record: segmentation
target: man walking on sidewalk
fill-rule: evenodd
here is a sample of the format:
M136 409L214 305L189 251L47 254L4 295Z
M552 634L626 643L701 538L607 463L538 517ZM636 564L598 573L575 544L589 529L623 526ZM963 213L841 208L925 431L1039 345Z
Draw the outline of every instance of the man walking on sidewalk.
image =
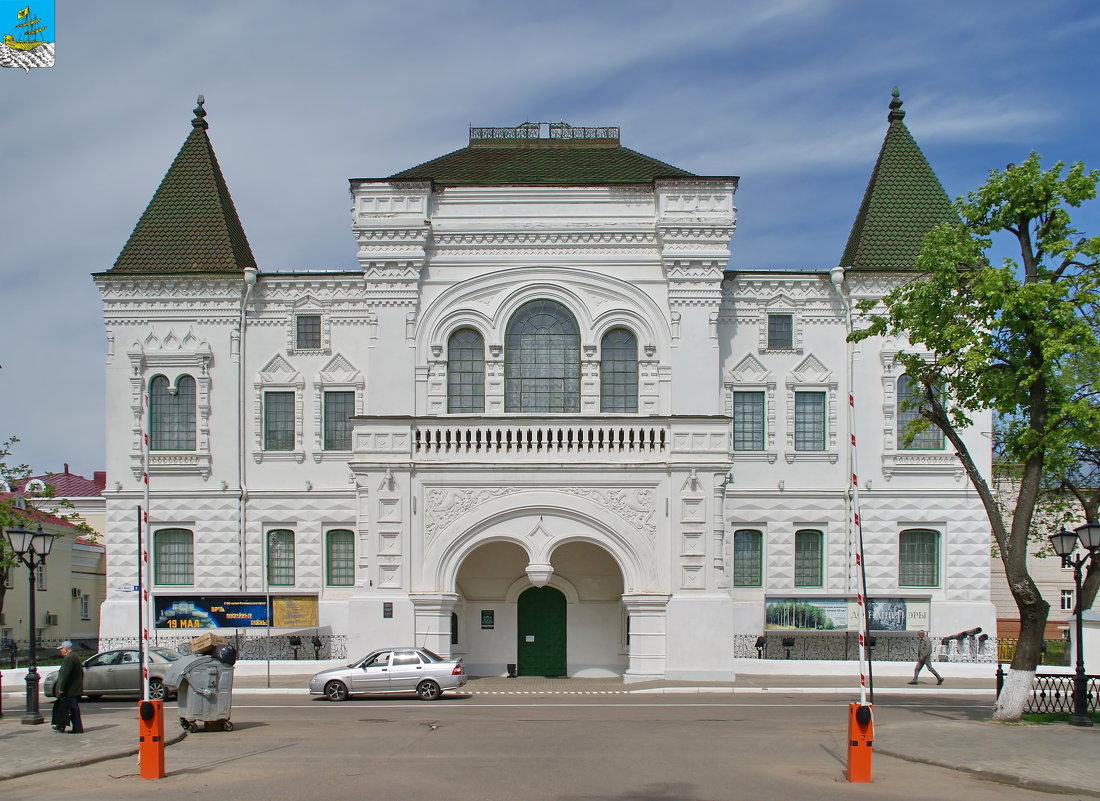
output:
M915 667L913 679L907 684L914 685L918 684L918 676L922 668L925 667L937 678L937 685L942 685L944 679L934 668L931 661L932 649L932 645L924 630L920 630L917 634L918 638L918 648L917 661Z
M83 663L73 650L73 643L67 639L58 647L63 659L55 686L59 704L64 704L68 706L68 718L71 723L71 733L83 733L82 720L78 702L83 690ZM65 725L54 724L54 728L58 731L64 731Z

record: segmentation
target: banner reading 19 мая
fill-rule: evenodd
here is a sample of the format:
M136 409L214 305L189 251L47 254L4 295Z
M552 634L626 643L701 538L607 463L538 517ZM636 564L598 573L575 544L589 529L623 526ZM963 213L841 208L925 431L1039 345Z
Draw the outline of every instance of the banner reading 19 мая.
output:
M156 596L154 600L155 628L162 629L244 628L257 627L267 627L269 623L269 610L265 596Z

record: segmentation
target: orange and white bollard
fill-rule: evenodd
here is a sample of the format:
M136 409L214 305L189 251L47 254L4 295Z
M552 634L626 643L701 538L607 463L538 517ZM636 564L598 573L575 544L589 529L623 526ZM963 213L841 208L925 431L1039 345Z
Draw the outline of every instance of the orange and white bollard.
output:
M849 782L870 782L873 746L873 706L869 704L849 703L847 763L846 777Z
M139 701L139 749L140 779L159 779L165 777L163 701L159 700Z

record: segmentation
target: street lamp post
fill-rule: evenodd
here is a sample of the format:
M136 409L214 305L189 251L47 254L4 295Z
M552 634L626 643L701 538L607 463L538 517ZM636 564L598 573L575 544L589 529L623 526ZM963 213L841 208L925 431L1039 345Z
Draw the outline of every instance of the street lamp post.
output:
M51 549L54 536L44 532L40 524L35 531L19 526L5 529L5 535L16 558L28 568L29 628L29 665L26 677L26 696L25 713L21 720L23 724L40 724L44 722L39 710L39 678L36 661L35 572L44 563Z
M1064 529L1049 537L1056 554L1068 560L1072 566L1075 584L1075 601L1076 613L1075 636L1076 665L1073 696L1074 708L1070 722L1071 725L1090 727L1094 724L1088 715L1087 702L1087 684L1083 656L1083 609L1081 604L1082 582L1082 569L1100 550L1100 524L1090 522L1077 527L1074 533ZM1087 551L1086 555L1076 556L1075 552L1078 540Z

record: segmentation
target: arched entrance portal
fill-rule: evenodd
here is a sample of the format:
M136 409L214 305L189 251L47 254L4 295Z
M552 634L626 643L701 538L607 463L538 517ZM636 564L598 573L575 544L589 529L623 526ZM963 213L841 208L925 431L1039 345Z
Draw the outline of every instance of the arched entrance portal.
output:
M598 544L578 539L564 542L549 550L549 561L538 565L551 568L548 579L527 571L534 564L531 550L518 542L520 537L485 542L465 555L457 571L455 587L458 599L454 607L458 622L450 653L461 656L470 675L503 675L512 663L520 675L607 677L622 675L628 666L623 574L613 556Z
M567 675L567 615L566 598L558 589L547 586L529 588L520 594L518 601L517 619L518 623L517 668L518 675L548 676L553 677Z

